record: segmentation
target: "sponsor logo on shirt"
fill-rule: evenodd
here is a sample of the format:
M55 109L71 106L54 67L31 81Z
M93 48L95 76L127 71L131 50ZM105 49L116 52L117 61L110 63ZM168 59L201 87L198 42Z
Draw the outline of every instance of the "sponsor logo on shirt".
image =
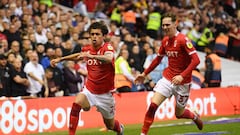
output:
M176 51L166 51L167 56L170 57L178 57L178 52Z
M102 63L102 62L95 59L88 59L87 62L88 65L101 65Z

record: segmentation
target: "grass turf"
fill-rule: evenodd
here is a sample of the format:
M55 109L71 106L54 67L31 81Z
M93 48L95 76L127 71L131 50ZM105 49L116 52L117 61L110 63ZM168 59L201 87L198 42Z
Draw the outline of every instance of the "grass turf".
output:
M148 135L221 135L219 134L226 135L239 135L240 133L240 123L238 122L229 123L217 124L213 124L207 123L211 120L213 120L224 117L225 118L240 118L240 115L232 115L234 116L211 117L203 118L203 121L208 124L205 124L203 130L199 131L195 125L189 122L192 122L189 120L182 120L184 119L179 120L175 120L158 122L154 122L150 130ZM114 135L117 133L110 131L99 131L100 128L82 129L81 129L77 131L77 135ZM138 124L134 125L125 125L124 134L125 135L139 135L141 130L141 125L143 124ZM35 134L31 134L34 135L66 135L68 131L62 131L62 132L43 133Z

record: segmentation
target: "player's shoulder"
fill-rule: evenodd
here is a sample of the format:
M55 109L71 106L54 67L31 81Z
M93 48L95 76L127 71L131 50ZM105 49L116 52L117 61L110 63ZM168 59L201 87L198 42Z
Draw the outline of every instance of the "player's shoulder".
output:
M106 50L113 51L114 50L112 44L108 43L110 42L105 42L103 46Z
M182 33L178 33L177 38L178 40L187 41L188 39L186 35Z
M105 42L103 46L112 46L111 43L107 42Z
M179 33L177 37L178 42L183 45L191 43L191 41L185 34Z

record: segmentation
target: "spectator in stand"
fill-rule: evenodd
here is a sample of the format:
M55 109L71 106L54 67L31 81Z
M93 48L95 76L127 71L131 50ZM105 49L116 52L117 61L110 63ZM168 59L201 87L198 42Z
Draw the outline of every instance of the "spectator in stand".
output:
M147 31L147 35L154 39L157 39L159 34L159 30L161 25L161 16L160 12L159 12L157 7L155 7L151 6L150 8L149 6L150 13L148 15L147 28L146 26Z
M231 28L229 34L228 34L231 39L232 40L230 45L229 46L231 47L230 54L230 59L237 61L240 61L240 29L238 24L236 23L238 22L234 22L233 24L232 22Z
M200 28L199 24L197 24L195 23L193 27L191 29L187 34L187 36L191 41L195 48L197 45L197 43L201 36L200 29Z
M133 83L135 79L135 77L131 74L132 70L128 63L127 58L128 60L129 53L127 49L122 49L118 57L115 62L115 87L118 92L131 92L131 90Z
M202 33L200 38L197 43L196 49L199 51L200 51L204 52L205 48L211 48L212 50L212 46L213 48L215 38L214 37L214 26L213 22L209 22L211 23L208 23L207 27L205 27Z
M60 47L56 47L58 48L55 48L55 58L59 58L63 56L63 53L61 48ZM63 63L65 62L60 62L55 66L58 67L62 72L64 67Z
M10 92L10 68L7 63L7 58L4 54L0 54L0 97L3 96L9 97L11 93Z
M7 29L4 30L3 33L7 38L8 44L10 45L9 48L11 48L11 45L13 41L18 41L18 43L22 43L22 41L21 34L19 30L14 24L10 24L9 30Z
M99 4L100 0L92 0L90 1L86 0L85 3L87 7L87 11L91 13L93 13L95 10L97 5Z
M136 14L134 5L130 4L130 5L126 7L125 11L123 11L122 16L123 25L127 28L132 36L135 36L135 32L136 26L135 28L136 20Z
M31 15L35 16L39 16L40 15L39 6L39 1L31 1L32 9L33 14Z
M48 40L46 35L46 31L44 30L42 25L41 24L37 24L35 33L36 43L39 43L46 44Z
M55 58L55 50L52 48L47 48L46 53L46 55L40 60L40 64L42 65L44 69L48 68L50 65L50 63L51 59Z
M41 43L37 43L36 41L35 34L33 33L29 33L29 38L31 42L31 43L35 49L37 45L38 44L43 44Z
M70 40L72 41L72 45L73 49L72 53L76 53L81 51L81 46L79 38L79 34L75 32L73 32L73 33ZM88 40L89 38L88 34L87 36L81 37L84 39Z
M60 85L57 85L55 82L54 77L54 73L52 69L53 68L49 68L45 69L45 75L47 80L47 84L49 91L49 97L57 97L62 96L64 95L64 91L62 90L61 89Z
M132 49L131 53L130 53L128 61L130 66L136 70L137 71L142 72L143 70L143 62L142 64L143 58L141 57L140 50L140 49L138 45L136 44L135 44Z
M64 45L63 54L64 56L72 54L74 50L73 45L72 39L71 41L70 39L68 40L65 42L64 41Z
M53 32L49 31L46 33L47 39L47 43L45 45L45 49L50 48L54 48L54 42L53 37L54 39Z
M127 45L127 48L130 54L132 53L132 49L135 44L136 44L136 40L134 38L129 32L130 31L126 30L126 33L122 33L123 38L124 37L123 41L125 42L123 43Z
M123 6L119 4L116 4L115 8L112 10L110 17L110 21L112 22L116 22L118 27L119 26L120 26L122 22L122 18L121 13L123 9ZM113 2L117 3L117 1L115 1Z
M69 28L65 23L63 20L64 23L62 23L61 31L62 35L61 37L64 42L70 39ZM66 25L63 25L64 24Z
M85 0L79 0L79 1L76 5L75 4L73 8L75 12L77 12L81 15L85 16L89 16L88 15L87 7L85 3Z
M145 42L144 44L143 42L143 46L139 46L141 45L139 44L138 43L140 51L139 54L140 52L141 63L142 67L144 63L147 56L147 54L150 48L152 48L151 44L149 42Z
M11 49L7 52L10 53L14 53L16 57L20 59L21 60L23 60L23 58L21 54L20 47L20 43L17 41L13 41L11 44L11 48L10 46Z
M30 59L31 53L34 51L31 49L27 49L25 53L25 56L23 60L22 59L23 67L24 67L26 63L28 63Z
M31 41L27 38L25 39L23 39L21 52L20 53L24 60L26 52L26 51L30 49L35 49L31 43Z
M120 31L117 25L118 25L116 21L111 21L110 24L110 31L108 35L111 36L115 35L116 36L120 35Z
M66 87L66 88L69 92L69 94L67 95L73 96L78 94L82 89L81 84L83 80L82 79L80 73L75 70L75 62L73 61L66 61L64 65L65 65L64 72L63 76L64 76Z
M64 48L62 45L62 40L60 36L54 36L54 48L60 47L62 50L63 52Z
M205 52L206 52L205 67L205 73L204 77L205 79L205 83L207 87L220 87L221 85L222 78L221 75L221 60L219 56L210 49L206 49Z
M48 89L43 66L40 63L39 65L39 60L38 55L36 51L33 51L31 54L30 60L24 67L24 71L27 75L28 81L29 79L30 84L27 90L27 92L31 95L29 96L38 97L48 97L49 92Z
M15 58L13 62L13 69L12 67L10 71L11 73L11 95L12 97L23 96L29 96L28 92L27 94L27 89L30 84L30 82L29 82L26 74L23 70L23 68L21 60L19 58Z
M8 42L7 39L3 39L0 41L0 46L2 46L2 53L0 53L1 54L5 53L9 51L9 48L8 48ZM0 48L1 48L1 47Z
M107 20L108 20L108 17L106 13L106 3L100 2L96 7L96 8L94 12L94 18L98 19Z
M14 58L15 60L17 58L15 54L12 52L11 52L7 54L7 62L10 67L14 66L13 65ZM20 59L20 58L19 57L19 59Z
M39 61L40 62L45 55L45 48L44 44L40 43L39 43L36 45L36 49L35 49L38 55Z
M222 57L226 57L227 55L227 51L229 40L229 36L227 34L227 29L223 30L222 30L216 38L215 40L214 51L218 56Z

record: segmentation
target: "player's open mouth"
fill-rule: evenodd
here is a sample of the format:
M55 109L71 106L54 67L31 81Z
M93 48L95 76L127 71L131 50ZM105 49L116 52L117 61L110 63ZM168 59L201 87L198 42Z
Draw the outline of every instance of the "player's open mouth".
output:
M93 42L95 45L96 41L97 40L92 40L92 44Z
M169 33L169 30L165 29L164 31L165 33Z

